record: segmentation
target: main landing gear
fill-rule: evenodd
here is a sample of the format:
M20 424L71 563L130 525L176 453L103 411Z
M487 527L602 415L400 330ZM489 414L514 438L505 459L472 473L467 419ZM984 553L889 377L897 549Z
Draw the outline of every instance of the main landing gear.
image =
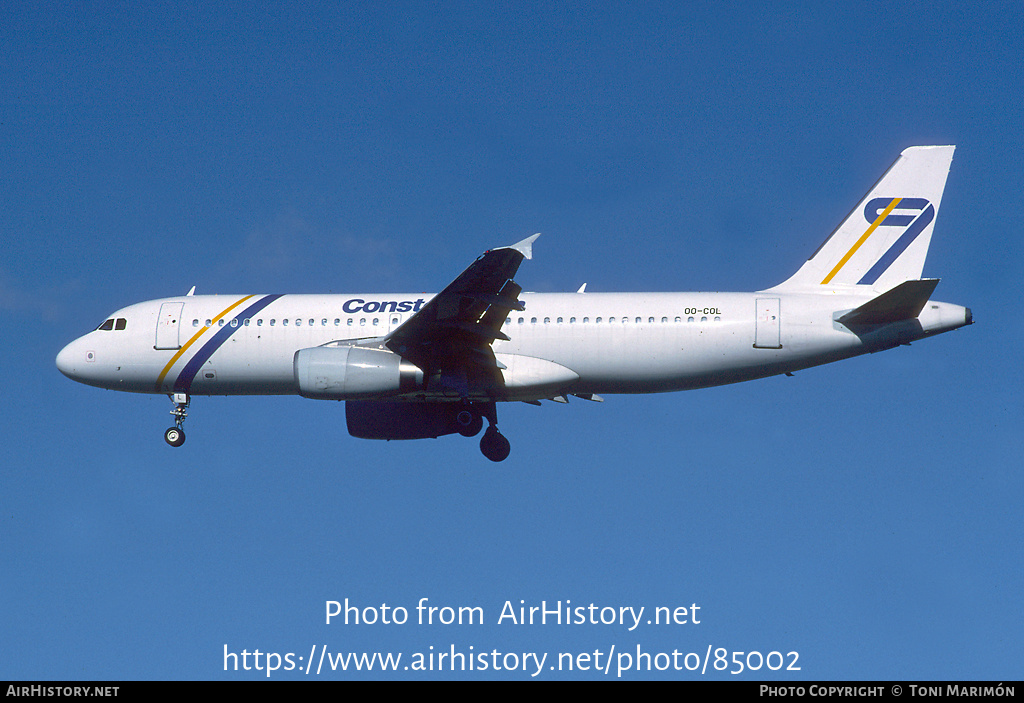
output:
M480 442L480 447L481 451L485 457L494 462L501 462L509 456L510 452L510 443L497 429L495 425L490 425L485 432Z
M480 433L483 425L483 417L468 404L460 411L456 415L456 426L460 434L466 437L473 437Z
M167 429L164 434L165 441L172 447L180 447L185 441L185 434L182 427L184 421L187 416L187 410L190 400L188 394L182 393L174 393L169 396L176 405L170 412L175 419L175 426Z
M510 453L510 443L498 430L495 403L491 402L472 405L468 405L456 415L456 423L458 430L463 436L470 437L477 435L483 424L483 417L486 416L489 424L480 442L480 449L484 456L494 462L500 462L506 459Z

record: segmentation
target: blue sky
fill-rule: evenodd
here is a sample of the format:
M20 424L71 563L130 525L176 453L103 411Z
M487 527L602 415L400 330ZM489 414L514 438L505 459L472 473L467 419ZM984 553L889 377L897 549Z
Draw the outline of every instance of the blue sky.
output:
M1022 425L1018 278L1021 270L1021 11L1016 3L939 4L722 3L443 4L405 2L259 6L198 3L2 3L0 198L4 466L0 502L0 679L264 679L266 671L224 671L224 651L291 652L302 667L314 645L341 652L448 652L566 652L799 652L799 671L756 672L765 679L1015 679L1021 674ZM128 303L186 293L437 291L484 250L544 232L516 279L531 291L756 290L788 278L905 146L958 145L924 274L943 278L934 297L973 308L977 325L903 348L783 377L688 393L498 408L513 455L494 466L463 438L378 444L347 436L342 405L295 398L199 398L191 405L188 444L176 451L162 441L171 405L165 397L113 393L72 383L53 366L59 348ZM618 607L701 606L700 625L498 625L503 605L523 601ZM408 608L405 626L324 624L326 600ZM421 597L433 605L480 607L484 625L414 625ZM528 671L401 672L396 677L530 679ZM710 672L628 672L623 678L737 678ZM612 673L543 671L538 678L616 678ZM272 679L317 678L282 669Z

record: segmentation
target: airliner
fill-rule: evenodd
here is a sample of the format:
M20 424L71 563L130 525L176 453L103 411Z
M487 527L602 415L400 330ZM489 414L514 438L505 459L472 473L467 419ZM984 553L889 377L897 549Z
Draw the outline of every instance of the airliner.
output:
M953 146L908 147L829 237L791 277L775 287L749 293L588 293L585 284L574 293L525 293L513 279L524 259L531 259L536 235L484 253L439 294L227 295L186 295L139 303L114 312L94 330L68 344L56 357L57 369L75 381L112 390L168 395L175 424L165 431L165 441L176 448L185 442L183 425L192 396L297 394L310 399L345 401L348 432L355 437L388 440L434 438L455 433L473 437L488 423L479 445L484 456L497 463L510 455L510 443L498 430L496 403L518 401L539 405L542 400L567 402L569 396L600 402L603 394L638 394L702 388L773 376L895 347L973 323L971 309L930 299L939 279L921 277L954 150Z

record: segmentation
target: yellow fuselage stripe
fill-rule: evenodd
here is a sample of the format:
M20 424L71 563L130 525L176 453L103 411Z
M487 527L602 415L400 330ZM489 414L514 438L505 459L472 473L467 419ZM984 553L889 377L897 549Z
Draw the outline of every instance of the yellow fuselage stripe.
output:
M156 383L157 388L159 389L164 379L177 360L208 330L217 324L217 322L231 311L250 298L254 297L254 295L249 295L242 298L222 311L212 320L210 327L204 326L196 333L176 352L160 374ZM183 324L180 320L178 324Z
M876 219L865 232L825 278L820 284L828 284L847 262L856 252L873 232L885 219L903 198L894 198L888 206Z

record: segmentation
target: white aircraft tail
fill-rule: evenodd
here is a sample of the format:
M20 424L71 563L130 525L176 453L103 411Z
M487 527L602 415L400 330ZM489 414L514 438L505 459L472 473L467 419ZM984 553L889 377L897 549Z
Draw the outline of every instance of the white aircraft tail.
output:
M918 146L907 148L831 235L793 276L775 288L823 291L866 285L876 292L889 290L906 281L920 279L955 146Z

